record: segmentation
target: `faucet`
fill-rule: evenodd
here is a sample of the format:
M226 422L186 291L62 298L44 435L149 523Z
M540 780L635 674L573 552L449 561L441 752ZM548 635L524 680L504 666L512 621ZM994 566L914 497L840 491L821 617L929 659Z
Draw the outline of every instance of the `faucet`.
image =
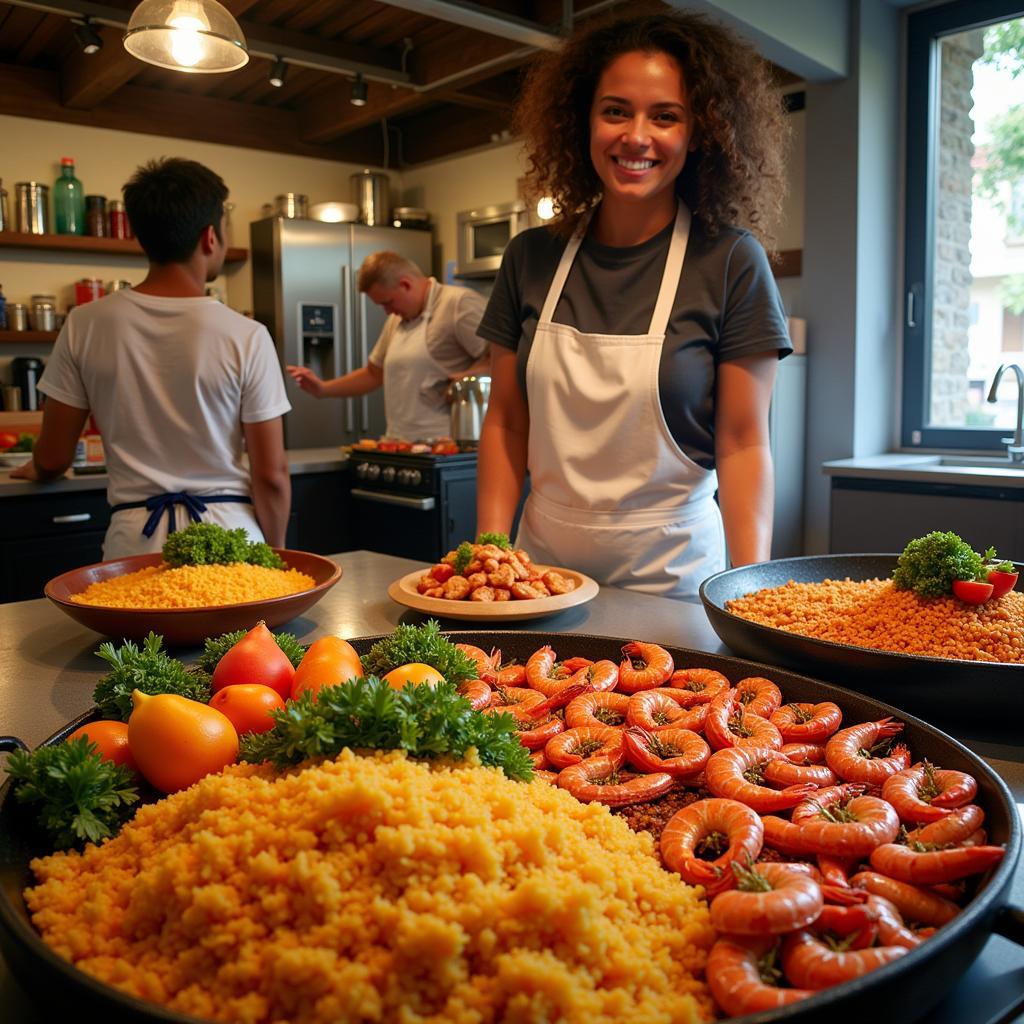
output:
M1018 364L1001 364L996 371L987 399L988 403L995 403L997 399L997 389L1004 371L1008 369L1015 373L1018 389L1017 414L1015 433L1013 438L1002 438L1001 442L1008 445L1007 455L1012 462L1024 462L1024 372Z

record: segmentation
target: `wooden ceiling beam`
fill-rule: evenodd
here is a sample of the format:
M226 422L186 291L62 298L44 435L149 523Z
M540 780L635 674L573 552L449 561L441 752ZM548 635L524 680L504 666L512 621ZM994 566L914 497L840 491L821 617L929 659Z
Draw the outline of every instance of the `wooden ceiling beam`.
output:
M24 65L29 64L41 53L47 50L51 43L67 26L67 19L53 14L48 14L19 49L15 57L15 63Z
M508 121L497 120L491 111L463 111L453 115L451 110L440 109L427 112L401 124L401 152L404 165L412 165L449 156L456 152L484 145L491 142L493 135L508 127Z
M138 75L145 65L125 50L122 41L124 33L119 29L104 27L97 30L104 43L102 49L94 54L86 54L77 49L63 64L61 70L61 96L63 105L72 109L87 110L93 109Z

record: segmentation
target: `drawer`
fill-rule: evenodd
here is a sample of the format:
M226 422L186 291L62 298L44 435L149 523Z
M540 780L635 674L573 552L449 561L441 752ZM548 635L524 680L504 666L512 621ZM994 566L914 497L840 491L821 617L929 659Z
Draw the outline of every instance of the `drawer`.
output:
M52 538L88 532L105 531L109 523L110 513L105 491L85 491L11 497L0 500L0 530L5 539L32 538Z

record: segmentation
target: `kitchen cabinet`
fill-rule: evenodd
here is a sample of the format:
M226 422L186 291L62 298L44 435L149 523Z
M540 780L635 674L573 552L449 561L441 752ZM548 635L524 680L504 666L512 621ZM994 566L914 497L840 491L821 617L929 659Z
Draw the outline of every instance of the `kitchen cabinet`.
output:
M292 502L286 539L286 547L320 554L330 554L351 549L351 524L352 516L348 467L335 472L294 475L292 479Z

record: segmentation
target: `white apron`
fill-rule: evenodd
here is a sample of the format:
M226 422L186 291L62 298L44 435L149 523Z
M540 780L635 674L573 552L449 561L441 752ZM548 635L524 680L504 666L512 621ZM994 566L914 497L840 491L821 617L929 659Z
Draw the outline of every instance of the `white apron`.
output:
M412 441L446 437L450 431L450 414L448 408L438 396L437 383L448 379L448 373L432 356L427 346L427 329L437 295L437 284L433 282L422 314L413 324L399 324L386 351L382 366L387 437Z
M543 306L526 367L527 394L531 425L528 452L531 487L517 541L536 562L575 568L606 584L673 598L693 597L703 579L725 567L725 540L720 512L713 498L717 485L716 473L700 467L683 452L672 437L662 410L658 386L661 352L684 261L690 226L690 211L680 203L649 334L636 336L585 334L568 325L552 322L555 309L587 226L583 225L565 249Z

